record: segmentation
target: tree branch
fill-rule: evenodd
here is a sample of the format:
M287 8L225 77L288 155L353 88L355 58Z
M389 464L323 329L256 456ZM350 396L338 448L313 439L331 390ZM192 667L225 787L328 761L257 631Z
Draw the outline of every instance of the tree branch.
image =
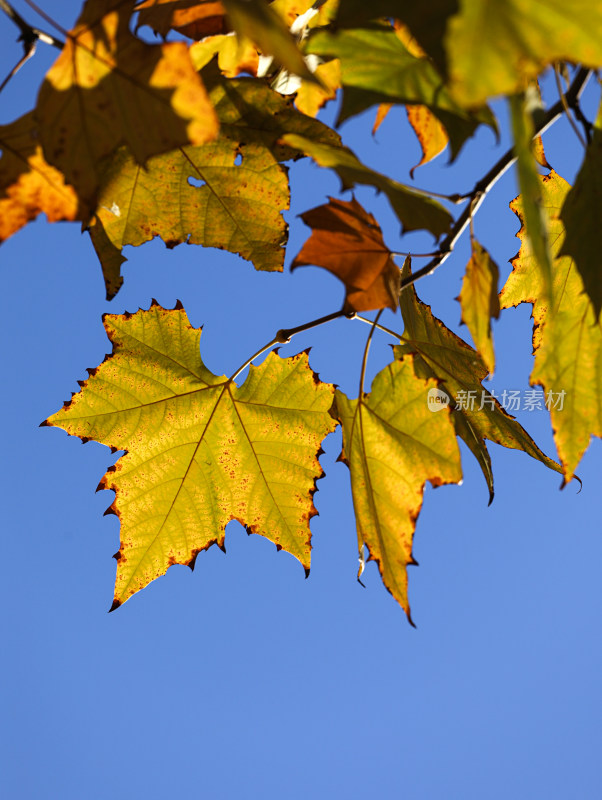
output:
M29 25L12 7L6 0L0 0L0 8L14 23L19 29L21 33L17 40L23 43L24 54L10 71L0 85L0 93L18 71L35 53L37 42L40 41L55 46L61 50L64 44L50 35L36 28Z
M18 40L23 42L24 49L28 58L30 54L30 51L34 49L38 40L56 47L59 49L63 49L63 43L51 35L27 23L9 3L5 0L0 0L0 8L14 23L19 29L21 33Z
M514 148L510 148L475 186L467 196L471 200L467 205L454 224L450 233L441 244L439 253L424 266L402 281L400 291L423 277L430 275L449 258L457 242L470 224L471 219L478 211L487 194L497 182L515 162ZM564 100L569 108L574 109L577 116L577 107L580 112L579 99L588 79L592 71L581 67L577 73L570 87L564 96ZM535 124L534 138L540 135L559 119L565 111L563 101L559 99Z

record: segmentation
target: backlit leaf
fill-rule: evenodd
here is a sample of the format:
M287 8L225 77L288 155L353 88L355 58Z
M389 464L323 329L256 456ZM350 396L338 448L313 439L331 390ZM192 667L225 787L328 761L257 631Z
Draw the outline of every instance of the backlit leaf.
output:
M572 257L581 277L586 292L591 300L598 318L602 309L602 106L596 124L593 128L593 135L575 183L566 196L560 216L566 230L566 234L561 253Z
M477 351L455 334L433 315L431 308L418 299L414 286L410 285L402 290L400 297L400 305L405 327L402 343L394 348L395 355L402 357L409 353L416 354L416 372L424 378L435 377L441 382L441 388L450 396L450 404L455 408L452 419L461 414L465 419L455 424L457 431L477 458L487 481L491 498L493 494L493 485L489 457L486 451L485 438L505 447L521 450L557 472L562 472L560 466L541 451L515 418L506 412L497 398L483 387L481 382L486 378L488 371ZM402 273L402 279L410 274L409 259Z
M375 219L354 199L348 202L330 198L329 203L302 213L301 218L312 230L312 234L292 263L291 269L304 265L314 265L326 268L340 279L346 286L345 311L363 311L388 307L397 310L400 285L400 272L383 240L381 231Z
M459 14L450 19L445 40L449 64L450 82L453 95L459 103L466 107L479 107L490 97L518 92L547 65L560 59L593 67L602 66L602 4L591 0L538 0L532 3L519 0L461 0Z
M409 28L421 47L433 60L442 76L445 77L447 73L447 62L443 44L444 35L449 17L458 11L458 0L405 0L370 0L341 0L336 21L337 28L353 28L362 26L368 21L383 17L396 19L404 23Z
M444 151L449 141L445 128L437 118L426 106L418 105L408 105L406 108L408 120L420 143L422 154L421 160L409 171L412 176L416 168L430 162Z
M523 302L532 303L534 324L533 343L535 361L530 383L543 386L550 410L556 446L568 481L572 478L592 435L602 436L602 326L590 299L583 289L583 281L572 259L563 254L564 228L559 215L571 187L553 171L541 178L544 208L548 218L552 251L555 258L553 264L553 287L554 307L550 309L545 297L541 274L534 266L533 252L524 235L524 227L520 230L521 248L513 263L513 270L501 294L501 308L508 308ZM523 222L523 208L518 197L510 206Z
M423 228L430 231L434 236L438 237L449 229L452 219L449 213L437 202L371 169L362 163L349 148L338 145L323 144L295 134L289 134L283 137L283 142L296 149L309 155L319 166L334 169L341 180L344 189L350 189L357 184L373 186L386 195L404 229L409 231Z
M138 164L145 164L151 156L188 143L197 145L213 140L217 134L217 119L203 85L191 62L186 45L182 41L148 46L129 32L129 3L116 8L112 0L88 0L58 59L48 72L41 88L34 113L45 158L63 173L67 182L77 190L82 204L94 210L102 159L126 144Z
M221 124L218 140L201 146L181 148L149 160L145 169L139 166L125 149L114 157L104 177L97 214L104 236L95 224L90 231L103 266L127 245L139 245L159 235L169 248L183 242L228 250L250 260L259 270L282 270L287 227L281 212L289 207L288 170L279 162L301 155L278 144L279 137L286 131L299 131L319 141L338 142L338 135L322 124L296 111L290 99L283 98L259 81L242 79L217 82L211 89L211 97Z
M494 125L494 119L487 108L475 117L460 107L450 95L432 61L425 57L418 57L411 52L396 30L389 26L380 25L369 28L350 29L333 32L322 29L314 32L306 48L308 52L323 56L339 58L341 65L341 79L343 86L343 99L339 120L344 120L374 105L385 102L426 105L446 126L448 120L452 120L449 131L452 150L455 155L466 139L473 134L480 122Z
M495 359L491 327L491 318L499 318L500 308L498 293L499 269L488 253L477 241L472 239L472 254L466 268L459 300L461 305L462 313L462 322L467 325L480 355L490 374L494 373Z
M337 426L329 413L335 388L320 382L310 368L306 352L284 360L272 352L259 367L252 367L242 387L223 377L216 377L203 365L199 350L201 331L191 327L182 307L169 311L155 305L133 315L105 315L105 327L115 349L82 385L81 391L46 422L86 441L92 439L127 453L106 474L98 488L116 491L111 509L121 520L121 538L113 609L175 564L194 565L197 554L213 544L224 545L226 523L235 518L251 532L261 534L297 558L309 571L311 544L309 520L316 513L311 496L322 473L318 458L321 440Z
M36 127L32 114L28 113L14 122L0 127L0 147L2 154L0 161L0 242L5 240L41 213L45 213L49 222L77 219L78 214L78 199L72 187L65 184L64 176L45 161L38 139L35 135Z
M342 458L350 469L360 555L365 544L372 560L377 561L384 584L404 609L411 620L407 589L407 565L416 563L412 555L412 543L417 518L421 508L425 484L427 480L434 486L460 482L462 475L459 450L449 412L432 413L427 405L428 392L436 390L437 381L423 379L416 374L412 355L388 365L374 379L370 393L356 400L349 400L340 390L336 391L336 403L343 430L343 445Z

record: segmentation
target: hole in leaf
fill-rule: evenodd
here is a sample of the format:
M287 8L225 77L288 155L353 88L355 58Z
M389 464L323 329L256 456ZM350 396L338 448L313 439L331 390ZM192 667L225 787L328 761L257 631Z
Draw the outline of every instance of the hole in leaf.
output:
M196 187L201 187L205 185L206 183L205 181L199 178L193 176L189 176L188 181L189 185Z
M237 153L237 154L234 160L234 164L239 167L242 163L243 158L241 153Z

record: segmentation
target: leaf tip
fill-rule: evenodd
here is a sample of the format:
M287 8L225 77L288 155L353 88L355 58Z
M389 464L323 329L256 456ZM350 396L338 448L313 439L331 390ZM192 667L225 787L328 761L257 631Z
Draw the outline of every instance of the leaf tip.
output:
M119 599L114 599L108 613L110 613L119 608L122 603Z

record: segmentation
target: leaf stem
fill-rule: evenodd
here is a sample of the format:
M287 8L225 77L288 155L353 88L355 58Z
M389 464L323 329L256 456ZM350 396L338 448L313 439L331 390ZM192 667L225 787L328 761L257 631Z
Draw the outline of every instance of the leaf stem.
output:
M448 259L461 236L470 224L471 218L476 215L487 194L514 163L516 158L511 147L475 185L472 191L466 196L472 199L460 214L448 236L442 241L440 251L431 261L408 277L403 279L401 283L401 291L421 278L430 275ZM585 68L580 68L577 73L570 87L563 98L568 107L573 109L579 106L579 99L592 71ZM535 126L534 137L541 135L548 128L561 117L564 112L564 105L562 100L558 100L550 109L542 115L540 120Z
M358 314L357 314L352 318L370 325L379 330L401 341L403 335L396 332L389 328L378 323L376 319L375 320L371 320Z
M358 398L362 398L364 394L364 386L366 367L372 337L378 325L378 321L383 312L384 309L380 309L377 314L374 321L371 321L371 329L368 335L363 355L360 378Z

